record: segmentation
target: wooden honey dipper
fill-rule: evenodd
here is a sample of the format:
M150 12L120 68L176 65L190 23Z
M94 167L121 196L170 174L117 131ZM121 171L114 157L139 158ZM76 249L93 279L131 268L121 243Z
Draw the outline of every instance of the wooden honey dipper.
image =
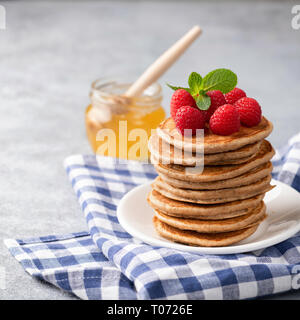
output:
M140 96L144 91L147 88L152 84L165 73L196 39L202 32L201 28L197 25L192 28L181 38L176 42L166 51L153 63L148 67L145 71L128 89L124 94L110 97L109 101L107 101L107 105L109 103L111 109L116 113L126 113L127 106L131 103L131 99L135 97ZM89 111L90 121L95 123L96 126L98 121L101 123L102 115L98 113L97 108L94 108Z
M166 51L152 64L148 67L145 71L129 88L125 93L124 96L130 98L141 95L143 91L153 83L165 73L170 67L186 50L195 40L202 32L201 28L196 25L191 29L181 38Z

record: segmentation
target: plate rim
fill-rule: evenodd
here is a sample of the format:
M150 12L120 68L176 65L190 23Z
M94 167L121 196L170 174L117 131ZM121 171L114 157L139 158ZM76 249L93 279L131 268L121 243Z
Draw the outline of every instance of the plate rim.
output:
M300 231L300 220L296 225L292 226L280 235L275 235L263 240L251 243L218 247L212 247L190 246L178 243L165 239L157 239L145 234L142 239L139 233L132 226L126 222L122 213L123 207L128 199L139 190L150 186L153 181L150 181L143 184L141 184L133 188L123 196L118 205L116 213L120 224L124 229L127 232L132 236L147 244L158 247L168 248L193 253L215 255L238 254L240 253L251 252L269 247L284 241L288 239L299 231ZM272 179L271 183L283 186L281 187L286 188L298 195L300 201L300 194L297 190L286 184L278 180Z

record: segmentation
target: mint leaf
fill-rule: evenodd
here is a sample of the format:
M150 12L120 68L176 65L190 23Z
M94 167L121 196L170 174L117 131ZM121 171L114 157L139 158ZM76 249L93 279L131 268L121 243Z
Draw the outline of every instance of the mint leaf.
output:
M211 101L210 97L205 94L199 94L195 96L193 96L196 102L197 106L200 110L205 110L209 109L210 105L211 105Z
M203 78L201 86L201 89L205 92L213 90L219 90L223 93L227 93L235 88L235 87L237 83L237 77L235 73L228 69L217 69L209 73Z
M196 72L192 72L189 77L188 82L189 86L193 93L199 93L200 89L201 89L202 77Z
M189 92L190 93L191 93L191 89L189 88L173 86L167 83L167 86L174 90L175 91L179 89L183 89Z

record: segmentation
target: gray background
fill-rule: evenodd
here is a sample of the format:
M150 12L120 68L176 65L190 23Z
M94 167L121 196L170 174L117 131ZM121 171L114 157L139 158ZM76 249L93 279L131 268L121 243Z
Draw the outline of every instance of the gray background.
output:
M270 138L275 147L283 145L289 137L299 131L300 45L300 32L291 28L291 9L295 2L185 2L153 2L125 1L119 2L75 1L44 2L10 1L0 3L5 6L7 14L7 30L0 30L0 138L1 147L0 166L0 225L1 239L26 237L82 231L86 229L85 221L62 166L63 159L70 154L92 152L85 137L84 111L89 102L88 95L90 83L98 77L118 74L136 77L157 57L194 24L200 24L204 30L203 35L173 67L161 78L160 83L186 84L188 74L194 70L203 74L219 67L226 67L235 71L239 79L239 86L261 103L265 115L273 121L275 129ZM0 299L72 299L73 297L51 286L31 278L11 256L0 241L0 265L6 269L6 290L0 290ZM171 90L164 86L164 106L167 111ZM299 298L300 294L293 292L276 298Z

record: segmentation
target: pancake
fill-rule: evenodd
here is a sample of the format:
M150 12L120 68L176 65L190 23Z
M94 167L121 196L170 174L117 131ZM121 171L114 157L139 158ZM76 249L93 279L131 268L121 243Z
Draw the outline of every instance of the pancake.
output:
M162 211L155 210L155 213L158 219L168 225L181 230L189 230L198 232L203 233L213 233L226 232L238 230L252 226L259 222L265 214L266 210L265 204L262 202L247 214L242 216L225 219L217 220L210 220L188 219L171 217L161 212Z
M229 165L240 164L244 163L255 157L256 154L253 154L253 155L245 157L239 159L227 160L211 162L210 164L206 163L206 159L205 161L204 159L204 163L205 165L218 166ZM205 159L205 156L204 158Z
M243 200L239 200L231 202L220 204L197 204L179 201L168 198L164 196L155 190L152 189L148 196L147 200L152 208L159 210L166 214L170 216L188 218L198 219L213 220L224 219L243 215L248 213L255 207L263 200L264 194L258 195L254 197Z
M200 233L193 231L180 230L176 228L170 226L161 221L155 216L154 216L153 220L154 226L158 234L167 239L173 241L193 246L214 247L226 246L240 241L248 237L255 232L259 224L259 223L253 226L239 230L235 231L218 233Z
M165 196L172 199L182 201L196 203L206 204L223 203L250 198L255 196L266 192L272 189L272 185L270 187L271 175L270 175L250 185L233 188L214 190L195 190L175 188L165 182L159 177L156 178L152 184L153 188Z
M185 166L193 166L200 161L202 155L194 153L188 152L184 152L180 149L178 149L162 140L156 133L151 135L149 141L148 146L151 153L159 162L167 164L177 164ZM204 165L216 165L233 164L237 164L246 162L256 155L259 149L261 142L261 140L252 144L249 144L238 149L233 151L224 152L213 154L208 154L204 155Z
M151 161L154 165L155 168L158 173L161 173L173 178L184 181L188 180L194 182L203 182L218 181L235 177L239 176L269 161L273 156L275 152L270 143L265 139L261 144L260 148L258 152L255 157L246 162L242 164L233 165L215 166L205 166L201 174L188 172L186 171L184 166L177 165L173 164L165 164L157 163L156 158L155 160L151 154Z
M170 177L162 173L158 173L162 180L174 187L183 189L206 190L214 190L227 188L231 188L250 184L255 182L269 175L272 171L273 166L270 161L266 163L257 167L242 175L229 179L217 181L209 182L197 182L177 180L177 179Z
M274 125L264 117L261 120L257 126L250 127L241 126L239 131L229 136L222 136L211 133L213 132L207 127L204 132L204 139L203 146L205 154L219 153L238 149L246 145L254 143L267 137L272 131ZM176 128L174 120L172 118L168 118L159 125L157 129L157 134L167 143L173 145L173 146L182 150L184 145L184 150L190 152L195 152L200 146L195 136L189 137L185 136L184 139L180 132Z

